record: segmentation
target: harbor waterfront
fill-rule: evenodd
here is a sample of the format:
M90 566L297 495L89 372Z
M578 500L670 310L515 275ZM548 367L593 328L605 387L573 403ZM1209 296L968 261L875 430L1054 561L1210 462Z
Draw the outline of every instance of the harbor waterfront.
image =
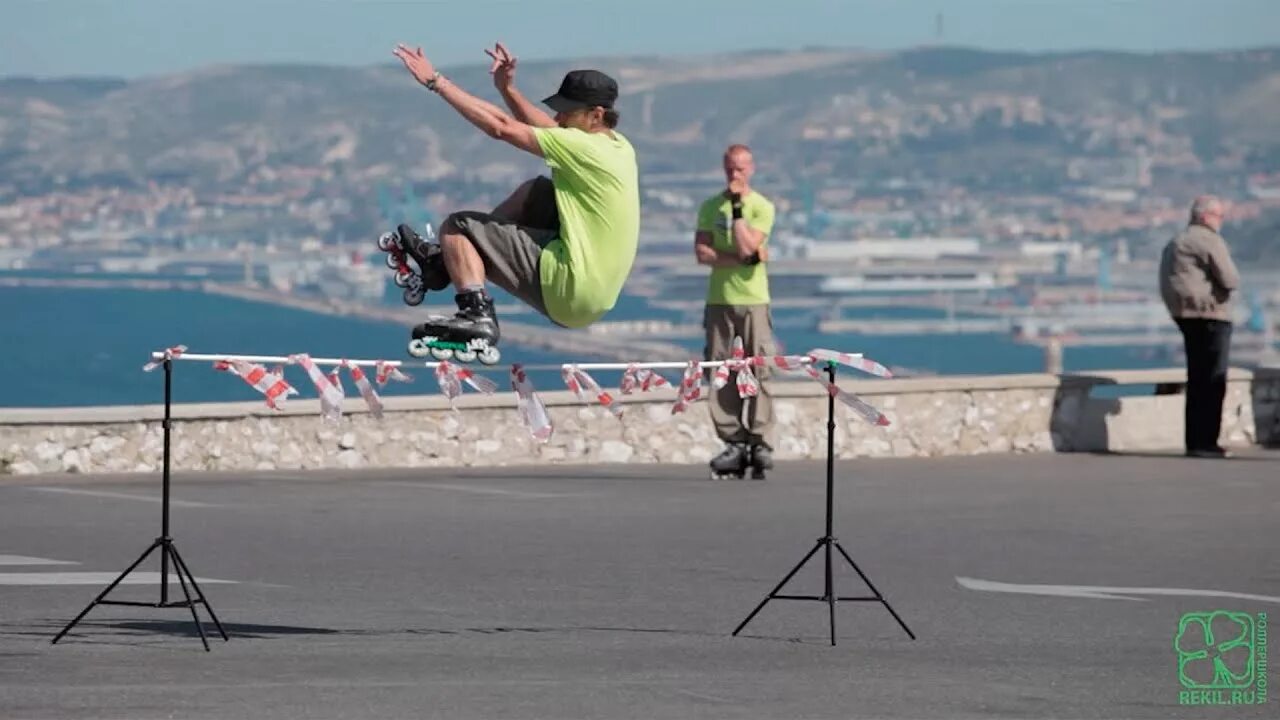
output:
M8 380L0 388L0 407L45 407L155 403L161 391L156 377L140 372L149 352L182 343L197 352L325 355L410 360L404 350L408 327L429 310L393 304L390 300L376 305L346 303L194 281L129 281L94 279L45 281L0 279L0 337L6 338L3 360ZM867 354L903 376L1042 372L1046 361L1043 348L998 331L947 334L943 343L936 332L910 333L912 323L947 321L947 312L916 304L844 307L845 322L881 325L821 332L810 307L780 301L774 311L776 336L784 352L802 352L817 346ZM537 365L604 359L617 361L694 358L701 355L700 303L670 303L627 294L596 332L563 331L530 313L504 314L504 337L510 338L502 363L487 371L505 391L509 362ZM1159 346L1067 346L1062 353L1065 372L1166 367L1179 363ZM253 390L221 373L185 367L175 377L175 394L179 402L218 402L254 399ZM382 390L388 395L438 393L434 378L424 369L409 384L392 383ZM538 371L533 378L538 387L559 389L563 384L557 371ZM628 323L650 332L637 337L624 330ZM602 386L616 385L617 377L600 375ZM908 332L882 332L897 323Z

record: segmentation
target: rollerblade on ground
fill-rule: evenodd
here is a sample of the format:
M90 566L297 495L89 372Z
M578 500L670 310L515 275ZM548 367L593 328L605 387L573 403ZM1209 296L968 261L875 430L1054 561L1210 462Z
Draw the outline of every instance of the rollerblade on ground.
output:
M495 365L501 357L498 345L500 334L492 297L481 290L471 290L456 294L455 299L459 309L453 317L433 316L412 329L412 339L408 345L408 353L415 357L430 357L441 361L453 359L465 363L477 360L484 365Z
M751 457L752 479L758 480L762 480L766 479L766 471L773 469L774 464L772 454L772 450L766 446L761 444L756 444L751 447Z
M450 280L444 265L443 253L439 245L429 241L435 236L429 225L426 239L420 236L407 224L400 224L395 232L384 233L377 239L377 246L387 254L386 265L395 271L394 281L397 286L404 288L403 299L406 304L414 306L421 304L427 291L441 291L448 287ZM416 268L408 262L411 257L416 264Z
M710 461L711 473L711 479L743 479L747 468L750 464L750 451L745 443L736 442L727 444L724 450Z

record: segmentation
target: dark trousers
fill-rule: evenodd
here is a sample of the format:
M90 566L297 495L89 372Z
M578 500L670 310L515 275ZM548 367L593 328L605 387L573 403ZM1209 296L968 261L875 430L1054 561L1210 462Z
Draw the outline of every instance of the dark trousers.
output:
M1184 441L1186 451L1215 449L1219 447L1218 440L1221 428L1222 409L1226 390L1228 359L1232 324L1226 321L1192 318L1176 319L1184 339L1185 354L1187 359L1187 374Z

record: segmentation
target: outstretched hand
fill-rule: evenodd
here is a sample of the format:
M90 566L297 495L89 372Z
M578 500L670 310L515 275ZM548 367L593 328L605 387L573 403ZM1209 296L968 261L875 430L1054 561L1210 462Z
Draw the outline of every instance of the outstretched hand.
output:
M493 50L485 49L485 53L493 60L489 73L493 75L495 87L501 89L510 87L514 82L517 59L502 43L496 43Z
M436 71L432 63L425 57L421 48L412 49L401 43L393 51L393 55L401 60L404 65L418 82L425 85L434 75Z

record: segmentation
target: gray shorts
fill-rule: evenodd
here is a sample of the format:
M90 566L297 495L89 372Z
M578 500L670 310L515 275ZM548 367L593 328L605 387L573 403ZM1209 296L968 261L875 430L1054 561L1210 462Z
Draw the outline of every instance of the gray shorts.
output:
M474 211L456 212L448 218L475 247L483 262L487 280L524 302L546 317L547 311L543 297L539 269L541 250L559 235L559 219L552 181L545 177L535 178L518 219L503 218L489 213Z

